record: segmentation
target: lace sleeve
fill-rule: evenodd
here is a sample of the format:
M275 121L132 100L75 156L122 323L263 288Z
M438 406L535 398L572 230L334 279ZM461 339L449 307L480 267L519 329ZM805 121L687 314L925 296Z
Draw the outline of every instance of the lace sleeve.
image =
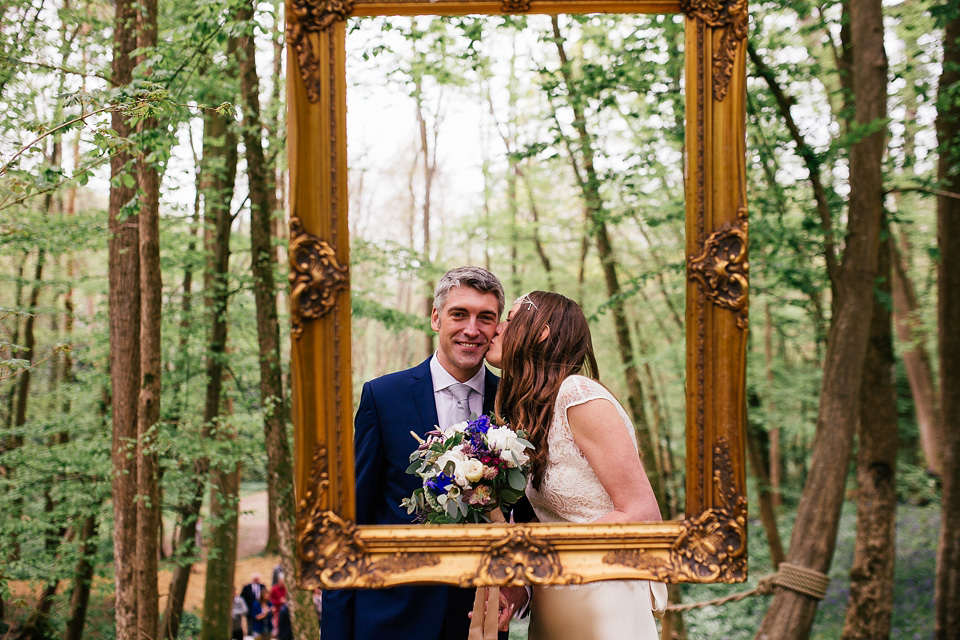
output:
M613 503L593 469L574 439L567 415L569 408L599 398L607 399L616 406L625 425L629 424L623 410L609 391L598 382L583 376L570 376L562 382L555 404L555 411L547 437L548 450L546 467L539 489L528 484L527 495L541 522L592 522L613 509Z
M561 431L567 434L572 441L573 437L566 412L572 407L597 399L605 399L612 403L617 410L635 446L637 445L637 436L633 428L631 420L623 407L609 390L598 381L584 376L577 375L568 377L562 384L556 402L554 424L560 426Z
M556 402L556 411L560 413L565 417L568 409L595 399L601 398L613 401L610 392L597 381L580 375L575 375L565 379L561 385Z

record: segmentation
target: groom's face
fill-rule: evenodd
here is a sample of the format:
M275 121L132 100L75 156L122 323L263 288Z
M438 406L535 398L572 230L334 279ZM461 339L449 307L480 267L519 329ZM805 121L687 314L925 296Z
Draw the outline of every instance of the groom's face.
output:
M433 309L431 320L432 328L438 332L439 344L438 358L441 365L458 380L463 382L473 377L482 365L483 359L494 335L499 321L498 300L494 293L483 293L469 287L461 286L452 288L448 295L445 305L442 310Z

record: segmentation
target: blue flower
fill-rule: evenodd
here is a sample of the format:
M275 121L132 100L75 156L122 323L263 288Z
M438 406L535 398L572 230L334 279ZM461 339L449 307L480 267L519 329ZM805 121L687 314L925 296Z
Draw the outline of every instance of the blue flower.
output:
M477 432L481 433L486 434L490 427L491 423L489 416L485 415L480 415L476 420L471 421L471 425Z
M440 494L446 493L448 487L453 483L453 479L442 472L432 478L425 481L424 486L435 493Z

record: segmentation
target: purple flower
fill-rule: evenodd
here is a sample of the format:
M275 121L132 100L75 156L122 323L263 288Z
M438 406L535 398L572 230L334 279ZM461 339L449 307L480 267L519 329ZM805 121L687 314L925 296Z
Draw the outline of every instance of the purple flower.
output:
M453 479L442 472L432 478L425 481L424 486L435 493L440 494L446 493L448 487L453 483Z
M490 427L491 423L489 416L485 415L481 415L475 420L471 422L471 426L477 431L481 433L486 434Z

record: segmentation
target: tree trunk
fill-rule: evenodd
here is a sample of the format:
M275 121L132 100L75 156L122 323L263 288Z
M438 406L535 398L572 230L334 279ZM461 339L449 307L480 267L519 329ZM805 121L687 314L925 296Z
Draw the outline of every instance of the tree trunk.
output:
M15 287L14 298L12 302L14 309L18 309L22 306L23 284L24 280L23 275L30 253L25 251L20 254L15 274ZM13 426L16 412L17 384L12 384L9 389L6 400L7 414L5 418L5 425L8 429ZM20 341L20 323L18 318L14 318L10 341L10 345L18 345ZM6 347L0 347L0 353L4 357L13 357L13 351Z
M42 246L38 250L34 270L33 283L28 301L29 314L24 322L23 349L18 355L30 364L19 375L15 385L15 401L13 405L13 426L18 428L18 433L23 433L19 429L26 425L28 402L33 372L36 341L36 322L47 250ZM0 450L12 450L24 445L23 435L15 434L0 442ZM22 500L17 494L11 497L11 508L7 518L21 518ZM15 534L9 544L14 559L20 557L20 541ZM17 469L7 467L0 469L0 475L12 479ZM55 144L50 159L50 164L54 164L58 155L58 144ZM45 205L48 214L52 201L48 195ZM45 604L41 598L40 605ZM42 609L38 605L37 612Z
M231 635L231 613L234 593L235 573L237 556L238 504L240 465L236 463L232 470L214 470L211 486L210 519L213 524L211 528L203 606L201 640L220 640Z
M233 598L236 592L234 587L238 537L240 464L236 461L225 468L212 469L210 500L210 517L211 525L202 618L201 640L220 640L230 636L232 627L231 614ZM218 428L217 438L236 440L236 433L232 426L221 422ZM222 417L226 420L232 413L232 404L227 397Z
M204 405L203 437L210 437L220 410L224 357L227 334L226 314L228 291L226 280L229 250L228 242L220 242L220 238L228 238L231 220L229 207L232 199L237 165L237 138L226 117L212 111L205 119L203 165L206 180L203 186L205 207L205 245L208 257L205 278L205 306L211 317L211 327L205 366L207 382ZM210 464L205 457L195 461L195 485L191 501L181 507L184 518L177 541L176 554L188 557L194 554L197 529ZM181 560L173 572L161 632L169 640L177 638L192 562Z
M137 632L137 590L132 559L136 558L136 528L137 458L132 453L131 445L136 442L138 395L140 376L140 291L139 228L138 211L127 206L136 194L135 186L126 181L133 177L131 156L121 148L111 159L111 174L108 216L109 234L108 268L111 390L113 431L112 440L112 496L114 520L113 538L116 636L118 640L139 640ZM134 3L129 0L117 0L115 8L112 84L115 88L131 84L134 61L131 54L136 47ZM119 139L126 139L132 133L121 110L112 113L112 128Z
M526 174L520 170L519 165L516 165L516 169L519 173L519 177L523 180L527 196L529 208L533 225L532 230L532 238L536 252L545 273L548 290L555 291L554 277L552 267L548 253L540 237L540 222L536 196L531 181L526 178Z
M431 236L430 238L431 206L433 179L436 169L436 157L437 127L435 123L432 138L428 133L427 122L423 111L422 74L418 75L414 71L414 93L416 117L418 123L420 142L419 156L422 161L424 193L422 207L422 223L423 253L425 260L430 261ZM432 332L425 332L425 354L431 354L434 350L434 336ZM432 293L428 293L424 299L424 310L427 318L431 316L433 305ZM415 51L414 57L423 55Z
M95 568L95 563L98 525L96 516L91 515L86 517L80 530L80 556L76 566L67 622L62 640L82 640Z
M251 246L259 351L261 403L264 408L264 428L268 462L268 484L272 486L276 502L276 523L281 560L285 576L297 576L296 563L295 504L293 494L293 471L286 429L286 414L283 388L276 292L273 276L275 253L271 248L272 226L267 194L266 165L261 144L261 124L258 94L259 84L254 55L255 47L252 28L241 39L237 50L240 70L243 111L243 131L250 189L251 215ZM318 628L310 594L294 588L291 578L289 605L294 635L299 640L316 639ZM239 19L250 20L253 14L253 5L244 4L238 14Z
M235 135L230 122L225 122L224 139L230 142L229 149L218 149L214 156L224 153L229 155L224 174L215 181L216 189L205 190L206 222L204 227L205 247L208 260L204 280L206 309L210 316L211 331L207 363L207 389L204 414L204 429L213 440L232 439L233 428L228 424L223 395L228 334L229 265L232 218L230 207L233 192L238 154ZM238 517L236 503L239 481L235 464L226 466L214 465L210 470L210 511L207 550L207 568L202 615L201 640L217 640L230 636L234 570L236 558Z
M17 637L20 640L44 640L54 633L50 623L50 613L59 583L59 578L54 575L47 580L39 595L33 612L23 625ZM51 559L55 557L54 552L60 540L64 538L65 531L49 529L44 533L44 556ZM44 501L44 519L50 522L50 515L54 508L49 486L43 489Z
M782 504L782 468L780 438L781 434L779 425L774 424L769 426L769 452L767 458L769 462L769 490L774 508ZM773 371L773 322L770 310L770 303L768 302L765 307L764 347L767 383L772 387L775 382ZM775 412L776 406L771 404L770 409Z
M34 269L33 285L28 303L30 314L24 323L23 348L19 356L32 364L34 359L36 317L46 255L45 249L40 247ZM27 367L19 376L13 423L15 427L21 427L25 425L26 421L28 401L32 375L31 367ZM15 448L24 445L22 436L17 435L11 437L7 448Z
M600 179L595 170L592 139L587 129L584 109L574 96L576 89L557 16L551 16L553 36L561 64L560 71L568 91L580 148L581 162L577 162L573 150L568 148L575 175L578 179L589 226L593 231L613 317L618 349L620 353L628 391L628 404L640 442L640 448L654 493L660 506L668 504L658 472L652 437L644 405L644 394L637 367L626 313L622 300L616 269L616 259L606 226L603 197L600 193ZM685 627L681 612L669 612L664 618L662 624L665 636L672 638L685 638ZM672 602L679 602L680 592L676 586L670 584L669 595Z
M95 566L95 559L98 527L96 514L88 514L78 529L78 546L79 558L76 564L63 640L81 640L88 606ZM73 300L73 290L72 285L67 291L64 299L65 311L65 335L68 343L72 342L75 313L75 306ZM70 386L74 381L73 360L68 351L64 356L63 381ZM75 257L71 254L68 258L67 269L68 281L72 281L75 276ZM66 415L70 415L72 391L68 390L62 403L62 412ZM73 190L71 189L67 203L65 212L69 217L74 214ZM75 158L78 148L74 146Z
M934 373L929 355L920 336L915 332L916 314L919 307L912 282L907 271L903 256L892 243L892 294L897 341L901 346L901 355L907 375L914 403L922 448L929 470L939 476L943 474L943 444L941 440L942 430Z
M760 508L760 514L771 555L771 563L775 570L784 561L785 555L777 524L774 497L771 487L767 464L765 463L757 432L761 427L747 424L747 451L749 463L757 482Z
M528 178L517 157L516 108L518 98L517 87L518 81L516 73L516 41L514 45L510 61L510 74L508 84L508 117L506 123L499 123L489 87L485 87L484 96L488 104L488 111L503 143L508 160L507 181L507 199L512 225L510 236L511 280L513 291L508 294L508 299L522 294L520 277L517 267L517 244L519 237L517 222L519 206L518 186L521 182L526 192L528 208L532 219L531 238L536 252L546 277L548 290L555 290L552 266L549 256L540 237L539 209L533 183ZM489 213L489 188L485 186L485 212ZM489 267L489 247L485 246L486 261L485 266ZM487 172L485 168L484 173L486 185ZM484 219L489 225L489 215Z
M49 615L53 602L53 597L56 592L59 581L53 580L45 585L39 594L37 604L34 611L15 636L16 640L45 640L52 635L49 620Z
M651 435L644 405L644 394L637 368L629 328L616 272L616 260L606 225L603 199L600 193L600 179L594 167L593 146L591 137L587 129L583 108L574 97L576 84L572 76L557 16L551 16L554 38L561 64L560 71L571 98L570 105L574 113L574 126L577 132L580 148L581 162L577 163L571 149L570 154L575 166L589 223L595 235L596 244L613 316L618 349L620 353L628 390L628 404L641 444L641 451L649 469L656 469ZM649 477L659 504L666 504L660 478L654 473L650 473ZM576 170L576 166L582 167L583 176Z
M158 454L155 447L157 426L160 416L162 362L161 326L162 294L159 227L159 199L160 179L156 164L148 160L150 146L141 143L137 160L137 178L139 190L139 244L141 305L140 318L140 385L137 415L137 437L138 473L136 566L138 626L140 638L157 638L159 617L158 564L158 537L160 522L160 495L158 475ZM138 55L138 64L144 64L149 52L157 43L157 0L141 0L137 5L137 48L148 52ZM138 123L136 130L141 136L158 129L156 118L146 118Z
M757 53L748 40L747 52L759 75L764 79L777 103L780 113L797 148L797 152L808 171L812 192L824 234L824 256L827 267L827 273L833 292L839 289L837 281L838 270L831 211L828 192L824 183L819 160L816 152L806 141L792 116L791 107L795 102L782 88L777 81L775 73Z
M943 461L943 482L941 526L937 561L935 637L941 640L960 637L960 540L960 329L960 210L960 199L941 194L937 200L938 238L940 261L938 268L938 313ZM957 102L960 91L960 14L954 9L946 20L943 44L943 70L939 82L937 129L940 156L938 170L939 188L953 194L960 192L960 176L955 170L960 160L957 150L960 139L960 107Z
M94 563L96 554L98 525L96 515L88 515L77 530L79 558L77 562L74 574L74 581L70 594L69 611L64 634L64 640L79 640L82 635L95 567Z
M859 445L857 453L857 533L851 577L851 586L842 638L846 640L865 640L890 637L893 602L893 579L894 575L896 495L895 478L898 436L894 356L891 329L891 313L882 300L875 300L860 395ZM881 246L878 266L880 295L890 295L891 243L888 235Z
M828 341L810 472L800 502L787 561L825 573L832 561L854 431L859 414L859 396L869 331L875 281L883 200L882 163L885 141L885 126L852 145L850 153L850 192L847 243L837 277L838 290L834 294L835 306ZM849 0L854 67L853 80L857 124L866 127L885 117L886 91L886 59L883 47L882 9L880 0ZM780 587L757 634L758 639L777 640L802 639L808 637L817 605L817 599Z
M269 178L273 171L264 154L261 139L262 126L259 99L259 79L255 62L255 43L251 30L239 39L237 49L243 117L242 134L245 148L251 212L251 248L254 289L261 360L261 393L264 400L271 399L264 417L265 437L283 429L285 411L282 390L276 287L274 279L275 253L272 248L273 229L272 218L275 201L275 183ZM279 553L276 504L278 488L268 468L268 537L264 553ZM263 391L264 353L277 354L266 363L270 371L269 394ZM253 8L246 3L238 7L237 19L251 21Z

